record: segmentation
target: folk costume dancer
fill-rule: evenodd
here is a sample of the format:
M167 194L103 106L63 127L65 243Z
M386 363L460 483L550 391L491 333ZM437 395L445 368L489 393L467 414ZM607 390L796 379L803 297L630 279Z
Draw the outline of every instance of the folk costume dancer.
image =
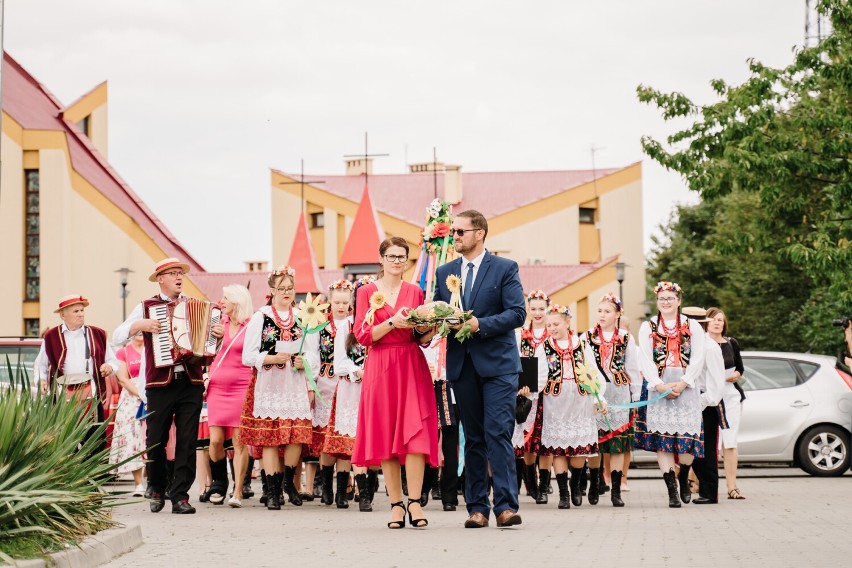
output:
M624 309L621 300L611 292L601 298L598 307L598 323L585 333L586 360L594 363L595 367L606 382L607 400L610 404L606 419L598 415L597 420L600 455L609 454L612 486L610 498L614 507L623 507L624 503L621 497L621 481L625 465L625 453L632 447L634 439L633 413L630 409L612 408L611 404L626 404L640 399L642 382L638 347L630 334L618 326ZM601 456L589 459L591 483L588 496L589 504L596 504L599 498L597 469L601 466Z
M548 379L544 389L539 396L537 416L533 432L530 450L540 455L540 466L541 474L554 467L559 492L558 509L569 509L571 505L579 506L583 503L580 488L581 472L587 459L598 454L598 431L595 416L597 411L606 413L606 402L603 396L605 385L598 374L594 376L596 396L581 385L580 370L587 366L585 341L572 332L569 325L571 314L567 307L551 304L546 319L549 336L544 345L544 352L548 367ZM569 490L568 469L571 473Z
M107 380L118 370L120 365L112 345L106 340L107 334L102 328L85 325L85 308L89 306L89 301L78 293L61 298L55 311L63 323L47 331L34 363L33 376L43 393L55 388L58 396L63 396L68 400L75 399L92 410L92 423L101 423L106 415L110 396ZM97 451L106 448L106 438L98 442ZM96 426L86 434L86 440L93 434Z
M240 435L244 443L262 449L262 463L269 490L266 505L268 510L280 510L282 489L291 504L301 506L302 500L294 484L295 473L302 451L302 446L312 442L312 397L304 370L306 361L314 369L319 369L317 334L307 334L302 355L297 354L303 333L296 320L298 309L294 307L295 293L295 269L284 265L271 272L267 281L271 291L270 303L254 313L246 329L242 363L254 367L247 391L240 420ZM279 447L284 447L284 472L281 471Z
M329 285L328 296L330 308L329 325L320 332L320 354L324 376L331 376L335 380L334 389L328 400L331 408L329 417L322 433L322 445L318 448L323 484L322 502L327 505L334 503L340 509L348 508L347 492L352 469L351 460L357 426L365 350L358 344L352 331L353 318L350 314L354 285L347 280L338 280ZM358 467L355 476L359 489L359 509L364 513L372 510L372 488L378 476L375 471L370 472L368 481L367 469ZM336 464L336 493L332 497L332 482Z
M175 425L175 449L174 472L170 488L170 498L172 502L172 514L195 514L195 509L188 501L188 492L195 477L196 465L196 444L204 391L202 366L188 361L156 368L152 335L161 331L160 321L150 317L150 310L156 306L174 304L182 295L183 277L189 269L188 265L175 258L168 258L158 262L148 280L159 285L159 294L137 305L125 322L120 325L113 334L114 344L122 345L139 332L143 332L144 356L140 368L140 376L144 376L148 409L147 422L148 468L150 510L155 513L163 509L165 502L166 478L166 446L172 421ZM217 339L224 335L224 326L217 324L210 330Z
M519 476L519 488L522 479L527 489L528 494L540 504L547 504L551 470L541 472L541 485L545 490L542 495L539 485L539 478L536 453L530 452L530 439L537 412L539 394L544 388L547 382L548 368L544 352L544 343L549 336L546 326L545 317L550 304L550 297L541 290L532 290L526 297L529 323L518 332L517 337L521 357L536 357L538 366L538 390L531 394L528 387L519 390L518 394L529 398L532 403L532 408L524 423L516 424L512 439L516 457L516 466Z
M694 458L703 456L701 399L697 381L704 368L705 334L700 324L687 318L681 313L682 289L675 282L662 281L654 289L658 306L658 315L640 325L638 337L644 379L642 400L650 400L666 393L665 397L640 409L637 417L635 444L637 448L657 453L658 463L668 491L669 507L678 508L691 500L688 477ZM679 457L680 471L675 475L675 453Z

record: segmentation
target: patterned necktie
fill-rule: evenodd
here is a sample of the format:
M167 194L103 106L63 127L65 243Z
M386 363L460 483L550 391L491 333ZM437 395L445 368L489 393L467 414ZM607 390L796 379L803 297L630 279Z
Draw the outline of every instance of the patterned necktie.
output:
M463 309L468 310L473 309L470 305L474 271L474 264L470 261L467 266L467 273L465 279L462 298L463 304Z

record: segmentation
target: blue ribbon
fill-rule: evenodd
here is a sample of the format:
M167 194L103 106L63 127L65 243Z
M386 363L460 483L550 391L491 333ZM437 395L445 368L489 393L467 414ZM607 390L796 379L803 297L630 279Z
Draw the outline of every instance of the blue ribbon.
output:
M656 397L645 401L640 401L628 403L620 404L609 404L608 407L610 408L631 409L640 408L656 402L664 398L672 393L672 389L668 389L663 393Z

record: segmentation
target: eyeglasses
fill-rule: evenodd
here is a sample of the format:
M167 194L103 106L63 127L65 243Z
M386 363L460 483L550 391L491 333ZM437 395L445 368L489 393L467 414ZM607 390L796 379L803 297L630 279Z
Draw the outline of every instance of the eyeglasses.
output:
M669 304L675 302L679 298L673 297L658 297L657 300L660 303Z
M475 229L452 229L451 231L455 236L459 237L463 237L466 232L470 232L478 230L479 229L473 228Z
M164 272L160 273L160 275L175 277L175 278L184 276L185 272L177 270L172 271Z
M296 290L294 286L289 286L287 287L280 287L273 289L275 290L279 293L284 294L292 293Z
M408 256L404 255L384 255L384 259L389 262L394 263L400 263L408 261Z

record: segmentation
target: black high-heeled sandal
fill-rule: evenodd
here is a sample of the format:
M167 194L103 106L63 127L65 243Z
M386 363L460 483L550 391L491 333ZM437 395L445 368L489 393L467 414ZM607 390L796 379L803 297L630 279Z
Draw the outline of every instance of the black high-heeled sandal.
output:
M425 517L414 519L410 510L410 504L415 503L422 506L421 499L408 499L408 508L406 509L408 514L409 523L412 527L417 528L424 528L428 526L428 521Z
M387 523L388 529L400 529L405 527L405 516L403 516L403 519L399 521L391 521ZM391 503L391 511L394 507L398 507L403 509L403 511L407 511L402 501Z

